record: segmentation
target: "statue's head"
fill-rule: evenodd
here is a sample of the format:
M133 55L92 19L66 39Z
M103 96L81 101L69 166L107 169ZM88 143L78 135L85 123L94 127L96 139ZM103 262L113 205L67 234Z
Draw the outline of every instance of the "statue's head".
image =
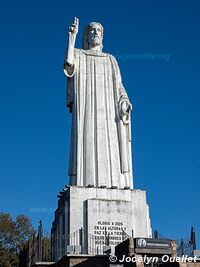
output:
M103 39L103 27L100 23L96 22L90 22L85 28L83 36L82 47L85 50L87 50L93 47L95 47L99 46L101 49L101 51L103 47L102 43Z

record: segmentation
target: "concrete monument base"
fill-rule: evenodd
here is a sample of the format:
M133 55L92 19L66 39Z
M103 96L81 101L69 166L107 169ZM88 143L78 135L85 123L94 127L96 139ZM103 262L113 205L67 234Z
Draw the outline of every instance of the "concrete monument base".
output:
M52 229L52 248L53 260L56 260L68 253L96 255L104 254L108 250L122 242L128 237L151 237L152 233L149 212L149 207L146 201L146 192L141 190L129 189L121 189L86 187L70 186L62 195L59 200L58 207L55 213L55 218Z

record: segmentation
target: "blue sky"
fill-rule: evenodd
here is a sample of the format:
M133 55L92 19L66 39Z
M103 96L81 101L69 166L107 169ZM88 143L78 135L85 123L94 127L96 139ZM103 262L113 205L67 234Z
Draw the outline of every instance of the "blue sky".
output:
M69 150L70 116L65 106L66 80L62 72L63 58L67 40L67 26L77 16L81 20L76 46L80 48L83 28L89 21L100 21L104 26L104 51L115 55L120 67L124 84L134 108L132 117L133 157L135 187L146 190L153 228L169 238L179 238L188 236L192 225L196 228L197 240L200 240L200 214L199 210L200 166L200 104L200 80L199 76L200 62L200 4L198 0L160 1L156 0L148 1L105 1L23 0L9 0L1 2L0 19L0 61L0 167L0 211L9 212L14 216L23 213L31 217L35 226L41 218L46 231L50 231L54 208L57 206L57 194L67 182L67 165Z

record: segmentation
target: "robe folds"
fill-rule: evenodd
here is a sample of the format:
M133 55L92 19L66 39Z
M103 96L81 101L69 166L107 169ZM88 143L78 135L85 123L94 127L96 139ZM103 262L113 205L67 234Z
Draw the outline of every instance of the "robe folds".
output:
M121 188L128 187L133 188L132 164L131 150L130 117L128 123L124 123L120 117L120 102L128 98L121 81L121 77L118 65L114 57L110 54L88 50L79 49L75 49L74 54L75 62L73 67L68 67L66 63L64 66L64 74L68 77L67 96L67 104L72 114L71 139L69 165L68 174L70 178L69 185L103 187L116 187Z

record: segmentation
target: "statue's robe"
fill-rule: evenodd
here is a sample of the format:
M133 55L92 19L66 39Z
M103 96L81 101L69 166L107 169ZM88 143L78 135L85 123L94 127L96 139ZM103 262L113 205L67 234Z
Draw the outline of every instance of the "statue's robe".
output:
M114 57L108 54L100 52L92 52L91 50L75 49L75 62L73 67L68 67L66 63L64 66L64 74L68 77L67 96L67 104L72 114L71 144L68 174L70 178L69 185L104 187L116 187L121 188L128 187L133 188L130 130L130 123L124 124L120 118L119 109L119 103L124 99L128 99L127 95L121 81L121 77L118 65Z

